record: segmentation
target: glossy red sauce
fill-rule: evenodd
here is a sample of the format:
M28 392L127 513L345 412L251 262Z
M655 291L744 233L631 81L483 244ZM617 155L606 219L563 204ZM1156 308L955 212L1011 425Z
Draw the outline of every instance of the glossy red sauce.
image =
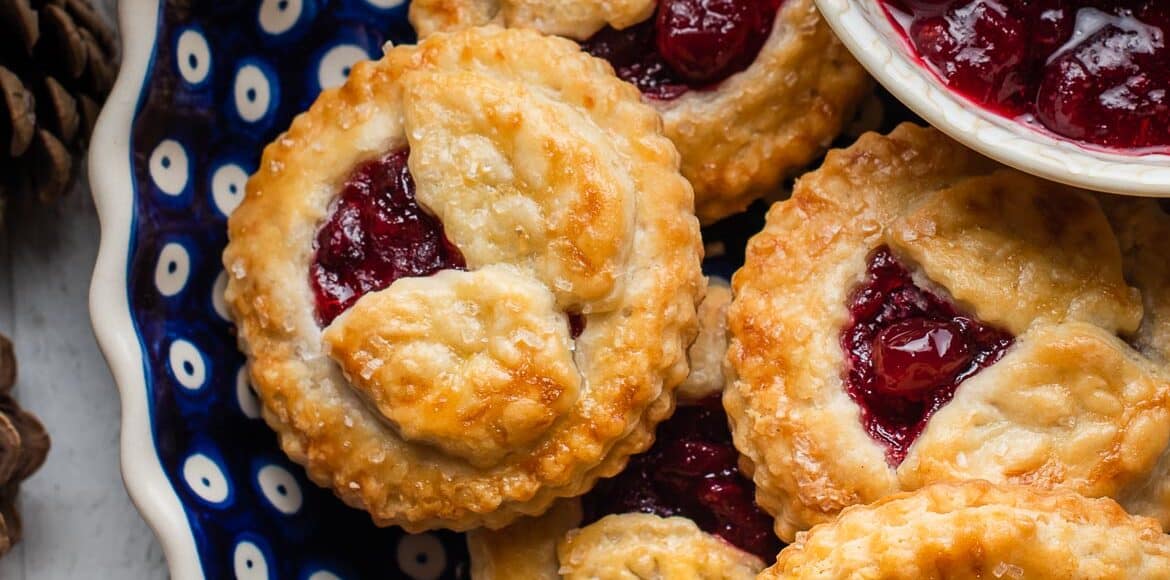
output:
M1170 152L1170 56L1164 34L1170 30L1170 3L1159 0L884 0L892 21L900 27L923 61L952 89L992 112L1020 120L1057 135L1095 147L1139 153Z
M315 294L318 321L326 326L366 293L386 288L397 279L430 275L445 269L464 269L464 258L457 248L447 240L441 223L419 206L415 199L413 180L407 166L408 151L403 150L358 165L344 184L334 209L317 234L315 255L310 268L310 282Z
M932 414L950 401L961 383L999 360L1014 340L1009 333L981 322L972 315L960 311L951 303L916 285L909 272L884 246L870 255L866 279L849 297L851 320L843 331L841 345L847 355L846 390L862 409L862 420L870 436L886 448L888 462L895 466L902 462L908 449L921 433Z
M769 35L777 12L783 0L662 0L653 17L639 24L620 31L608 26L581 44L586 51L611 63L619 77L637 86L647 97L662 100L674 99L690 90L707 88L748 67L755 59Z
M633 457L623 472L613 478L599 481L595 488L583 498L586 525L606 515L637 512L654 514L664 517L679 516L689 518L705 531L718 536L745 551L755 554L767 562L773 562L782 544L773 532L773 518L756 505L754 484L738 470L738 454L732 443L726 417L719 398L713 397L696 406L680 406L669 420L658 426L655 444L647 452Z

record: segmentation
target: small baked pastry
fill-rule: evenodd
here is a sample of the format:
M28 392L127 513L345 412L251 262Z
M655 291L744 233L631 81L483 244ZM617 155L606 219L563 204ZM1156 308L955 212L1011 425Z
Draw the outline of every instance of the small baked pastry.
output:
M752 579L774 555L780 544L772 531L772 518L755 505L752 482L740 472L718 389L709 378L718 375L725 349L723 312L730 297L729 289L713 280L700 308L700 337L691 351L692 377L678 392L679 406L674 416L659 426L654 446L646 453L633 457L626 469L612 479L600 480L595 488L580 499L562 500L541 517L523 518L501 530L473 530L468 534L473 580L588 578L703 578Z
M676 394L680 403L699 403L709 398L721 396L725 379L723 368L727 350L727 311L732 299L731 290L727 280L716 276L712 276L707 279L707 291L697 310L699 332L694 342L688 349L690 372L687 378L679 387Z
M678 172L678 155L635 89L613 77L607 66L566 40L495 27L434 36L415 46L392 47L381 61L357 64L343 88L327 91L265 153L230 224L224 264L230 274L226 294L264 411L288 455L305 466L311 478L382 523L410 529L500 527L523 514L540 514L557 498L580 495L650 445L655 424L672 412L674 390L687 374L686 349L696 334L695 304L702 291L701 248L690 187Z
M959 484L935 484L914 492L895 495L866 506L854 506L844 511L838 519L798 535L796 542L781 551L777 563L758 577L762 580L808 578L830 579L863 578L1024 578L1031 579L1170 578L1170 536L1166 536L1155 520L1129 515L1112 499L1088 499L1069 491L1042 491L1020 486L996 486L980 480Z
M413 0L409 17L421 37L439 31L492 23L569 37L582 43L587 51L612 63L618 76L636 85L663 117L666 135L672 139L682 155L682 171L695 187L697 215L705 224L742 210L753 200L769 194L819 156L846 125L869 91L870 79L824 23L812 0L738 0L715 2L691 0Z
M739 470L719 398L680 405L672 418L659 426L657 440L648 452L632 458L628 467L615 477L599 481L596 487L581 498L563 500L541 517L521 519L502 530L473 530L468 534L473 580L588 578L724 578L737 580L754 578L781 546L772 531L772 518L754 504L753 485Z
M550 511L539 517L521 519L501 531L475 530L468 534L472 580L501 580L511 578L530 580L591 579L637 579L690 578L701 580L753 580L766 564L757 556L747 553L719 537L703 531L691 520L677 516L669 517L637 512L608 515L593 523L580 527L581 519L578 499L558 500Z
M1111 496L1132 512L1170 522L1170 271L1161 248L1170 236L1170 219L1153 201L1098 196L1008 170L958 145L937 131L904 124L888 136L867 133L848 149L830 152L822 168L799 179L791 199L771 207L764 230L749 242L744 267L732 278L735 298L729 310L729 380L725 400L737 446L753 464L759 503L777 516L777 533L785 540L849 507L936 482L973 479L1067 488L1092 497Z

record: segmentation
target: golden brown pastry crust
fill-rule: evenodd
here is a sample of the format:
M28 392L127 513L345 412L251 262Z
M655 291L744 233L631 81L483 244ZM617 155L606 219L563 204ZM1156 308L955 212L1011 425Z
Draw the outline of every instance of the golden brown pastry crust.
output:
M777 515L777 534L785 540L849 507L939 481L973 479L1069 488L1087 495L1115 497L1131 510L1170 521L1170 484L1166 484L1170 441L1170 376L1164 346L1154 346L1170 318L1165 289L1170 279L1148 249L1165 237L1170 220L1149 201L1110 199L1102 203L1091 194L1035 179L992 163L931 130L904 124L887 137L869 133L848 149L830 152L822 168L799 179L791 200L773 205L764 230L749 243L745 266L732 278L735 298L729 312L729 379L724 398L736 443L753 470L760 505ZM893 469L861 425L859 408L844 390L841 332L848 320L847 297L864 275L868 254L885 244L911 268L917 280L984 319L1016 333L1017 340L1000 361L964 382L951 402L934 415L899 467Z
M833 523L822 524L797 536L797 541L782 551L776 564L761 574L759 579L800 578L817 579L970 578L1087 579L1170 578L1170 541L1155 520L1129 515L1111 499L1088 499L1069 491L1041 491L1019 486L996 486L980 480L956 485L938 484L913 492L890 496L872 505L850 507Z
M587 39L607 25L620 30L648 19L656 8L657 0L421 0L410 5L409 18L419 37L424 38L436 32L447 32L473 26L493 24L509 28L527 28L580 41Z
M467 532L467 542L469 550L472 580L507 580L513 578L522 578L526 580L560 580L560 563L557 553L558 542L570 531L579 527L582 520L582 508L578 498L558 499L547 512L539 516L521 518L501 530L477 529Z
M695 301L702 291L701 249L689 185L677 172L678 155L637 93L569 41L524 31L487 28L431 37L417 46L392 47L381 61L357 64L343 88L327 91L267 149L242 203L232 216L224 264L230 274L226 294L265 414L288 455L305 466L310 477L382 524L410 528L502 526L521 515L544 512L555 498L581 494L650 444L654 425L672 412L672 391L687 373L685 350L695 334ZM442 220L449 238L463 253L469 269L402 281L364 296L325 330L318 326L308 272L317 230L354 165L407 146L418 202ZM566 312L582 312L587 325L576 342L568 339ZM475 381L448 376L457 367Z
M682 154L682 172L694 186L697 216L706 224L743 210L754 200L773 193L784 180L795 175L818 157L841 132L871 89L870 78L834 35L815 8L814 0L786 0L779 12L768 40L752 65L720 83L716 89L691 91L672 101L647 100L662 113L666 133ZM608 23L620 29L650 17L644 2L591 0L578 10L566 10L558 0L415 0L410 7L410 19L421 36L437 31L494 23L508 26L536 28L543 32L584 40ZM540 13L552 16L533 17L533 6L542 6Z
M699 331L697 337L688 350L688 358L690 365L690 372L687 378L679 387L676 394L680 403L698 402L721 393L724 387L724 375L723 366L726 358L727 344L727 310L732 299L729 283L722 278L713 276L708 279L706 295L700 303L697 311Z
M521 518L500 530L478 529L468 531L467 538L471 559L471 573L473 580L501 580L515 578L538 580L556 580L561 578L561 563L557 555L557 545L572 530L579 527L582 519L582 510L578 498L557 500L542 516ZM713 277L708 280L707 293L698 307L699 330L697 338L688 351L691 373L675 393L680 404L700 401L719 394L723 388L723 364L726 352L726 311L731 299L730 287L722 278ZM759 560L750 555L744 554L731 559L737 561ZM763 568L762 562L755 570ZM582 549L580 539L577 548Z
M703 532L690 520L678 517L666 518L648 514L633 513L607 516L585 527L579 527L581 512L577 499L558 500L543 516L520 519L503 530L473 530L468 534L473 580L500 580L511 578L546 580L599 578L606 579L641 579L676 578L744 580L753 578L766 566L760 559L733 546L720 538Z
M704 532L691 520L679 517L663 518L652 514L627 513L607 516L588 526L571 531L559 542L557 552L561 566L560 573L568 580L604 579L625 580L652 580L662 578L692 578L698 580L746 580L755 577L765 566L760 559L739 549L718 537Z

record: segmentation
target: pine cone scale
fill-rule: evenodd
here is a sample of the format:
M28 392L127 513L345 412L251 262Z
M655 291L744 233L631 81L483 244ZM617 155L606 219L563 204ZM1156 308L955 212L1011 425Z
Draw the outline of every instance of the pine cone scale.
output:
M6 414L0 414L0 482L11 481L21 466L21 440L20 433L13 421Z
M66 142L72 141L76 137L80 122L80 114L78 103L58 81L51 77L45 77L45 89L42 94L49 98L41 99L44 106L37 114L42 123L48 121L52 123L51 129Z
M18 77L7 68L0 66L0 89L3 93L3 101L8 114L7 132L9 144L9 155L13 158L21 157L28 149L36 132L36 120L33 95L25 87Z
M3 93L0 127L0 167L12 169L0 175L0 212L7 197L15 193L27 192L44 201L52 201L69 190L77 174L99 106L112 87L117 71L117 49L113 32L88 0L0 0L0 40L0 89Z
M94 8L87 0L66 0L67 11L72 15L74 20L80 24L80 29L93 35L102 54L111 55L117 51L116 40L112 29L108 27Z
M25 450L20 456L20 460L12 477L12 481L23 481L39 470L47 459L48 451L51 445L51 440L47 430L36 416L24 410L19 410L12 422L19 434L21 447Z
M0 556L20 540L22 524L16 508L16 498L21 483L44 464L50 445L50 439L44 426L35 416L23 410L10 393L18 375L12 342L0 334Z
M46 53L45 58L54 59L63 66L63 72L70 78L79 78L84 72L88 57L88 53L80 32L73 20L62 7L52 4L47 4L41 11L42 37L37 46L51 52Z
M31 150L33 158L33 171L32 175L33 185L39 198L45 202L50 202L64 194L73 180L76 167L75 159L68 148L50 132L42 129L37 131Z
M0 0L0 23L4 23L4 32L12 35L27 54L31 54L39 36L38 15L27 0Z

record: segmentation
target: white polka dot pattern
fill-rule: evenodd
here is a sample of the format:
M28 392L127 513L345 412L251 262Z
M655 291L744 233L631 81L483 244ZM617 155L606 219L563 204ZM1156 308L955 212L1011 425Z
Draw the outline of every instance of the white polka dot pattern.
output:
M262 120L270 111L273 105L272 82L261 67L255 64L246 64L238 69L233 86L234 101L237 113L246 122L252 123Z
M202 354L195 345L185 339L178 339L171 343L169 351L169 359L170 367L180 385L189 390L197 390L203 387L206 379L206 364Z
M238 580L266 580L270 578L267 561L262 550L253 541L241 541L236 545L233 555L233 560L235 575Z
M249 175L239 164L228 163L218 167L212 174L211 183L211 189L212 197L216 207L223 216L228 217L243 199L247 180Z
M302 13L303 7L302 0L263 0L260 5L258 17L260 27L266 34L278 35L286 32L295 26Z
M211 50L206 39L202 33L195 29L186 29L179 35L175 50L176 64L181 77L186 82L193 85L200 85L207 79L211 69L212 59Z
M179 142L170 139L160 142L151 154L149 162L149 170L151 178L157 188L165 194L172 196L180 195L185 189L189 180L189 169L187 152Z
M260 417L260 404L258 399L251 387L246 368L242 366L238 372L236 378L236 395L238 404L243 414L249 418L255 419Z
M272 506L282 513L289 515L294 514L300 510L303 500L301 489L295 478L288 470L276 465L266 465L260 469L257 475L257 481L264 496Z
M186 249L180 244L172 242L166 244L160 253L155 270L154 278L156 287L161 294L168 297L176 295L185 288L190 272L190 258Z
M401 537L397 549L397 559L402 570L413 580L437 580L446 568L446 553L440 541L433 534L426 533Z
M207 455L199 453L190 456L183 463L182 471L184 479L191 491L201 499L211 504L224 504L230 497L230 486L224 472L218 464Z
M363 48L355 45L338 45L327 51L322 58L318 68L318 80L322 89L334 88L343 84L348 76L352 65L363 60L368 60L369 56Z
M226 272L221 270L214 281L212 291L211 300L214 311L223 321L230 321L230 314L227 307L224 295L227 281Z
M133 32L155 37L156 49L139 92L129 137L132 192L123 192L135 211L129 245L126 295L145 363L146 400L157 457L177 495L184 513L205 575L210 578L333 580L353 578L406 578L394 557L396 547L408 548L413 578L449 577L466 559L460 536L436 531L420 550L399 544L402 530L377 527L307 481L301 469L287 462L261 418L262 406L251 387L243 356L238 352L223 294L228 274L222 270L224 223L239 205L260 150L287 126L292 116L309 105L321 87L342 84L354 62L379 53L384 42L411 42L404 0L255 0L248 2L160 2L158 28ZM432 571L435 561L448 568Z

